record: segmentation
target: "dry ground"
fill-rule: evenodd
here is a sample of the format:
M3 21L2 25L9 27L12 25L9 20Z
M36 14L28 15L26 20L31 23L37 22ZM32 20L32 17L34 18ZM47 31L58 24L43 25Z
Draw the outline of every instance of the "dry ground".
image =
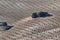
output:
M0 21L5 21L14 26L13 28L7 31L0 32L0 40L60 40L60 1L58 0L0 0ZM31 18L31 14L34 12L39 12L40 11L46 11L54 15L52 17L42 18L37 18L35 19Z

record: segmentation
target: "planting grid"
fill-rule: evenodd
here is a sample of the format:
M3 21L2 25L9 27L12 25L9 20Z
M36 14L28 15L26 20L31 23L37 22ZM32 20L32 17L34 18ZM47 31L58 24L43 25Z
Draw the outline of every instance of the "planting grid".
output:
M13 28L7 31L4 31L0 32L0 40L60 40L60 11L59 13L60 7L60 0L0 0L0 21L5 21L14 26ZM43 18L31 18L31 14L34 12L39 12L40 11L46 11L52 14L54 16Z

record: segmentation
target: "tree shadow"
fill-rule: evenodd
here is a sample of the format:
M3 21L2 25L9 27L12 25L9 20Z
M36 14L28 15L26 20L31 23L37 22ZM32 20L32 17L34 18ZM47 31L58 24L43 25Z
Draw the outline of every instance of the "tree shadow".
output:
M54 15L47 13L49 12L39 12L38 15L38 17L49 17Z

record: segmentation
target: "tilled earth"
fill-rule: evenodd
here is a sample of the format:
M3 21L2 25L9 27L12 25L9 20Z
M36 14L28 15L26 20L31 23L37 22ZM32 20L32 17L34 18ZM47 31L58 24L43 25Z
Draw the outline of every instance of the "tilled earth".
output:
M4 21L8 22L8 24L15 26L11 29L7 31L1 31L0 34L0 40L60 40L60 1L58 0L1 0L0 3L0 21ZM52 14L54 16L43 18L32 18L31 15L33 12L39 12L40 11L47 11L47 12Z

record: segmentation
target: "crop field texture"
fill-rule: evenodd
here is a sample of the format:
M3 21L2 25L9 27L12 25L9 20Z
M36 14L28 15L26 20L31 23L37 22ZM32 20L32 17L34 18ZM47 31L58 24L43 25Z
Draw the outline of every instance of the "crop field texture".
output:
M8 22L8 24L15 26L11 29L6 31L1 31L0 34L0 40L60 40L60 0L0 0L0 21L2 22L3 21ZM33 12L40 12L41 11L45 11L52 14L54 16L43 18L32 18L31 16Z

